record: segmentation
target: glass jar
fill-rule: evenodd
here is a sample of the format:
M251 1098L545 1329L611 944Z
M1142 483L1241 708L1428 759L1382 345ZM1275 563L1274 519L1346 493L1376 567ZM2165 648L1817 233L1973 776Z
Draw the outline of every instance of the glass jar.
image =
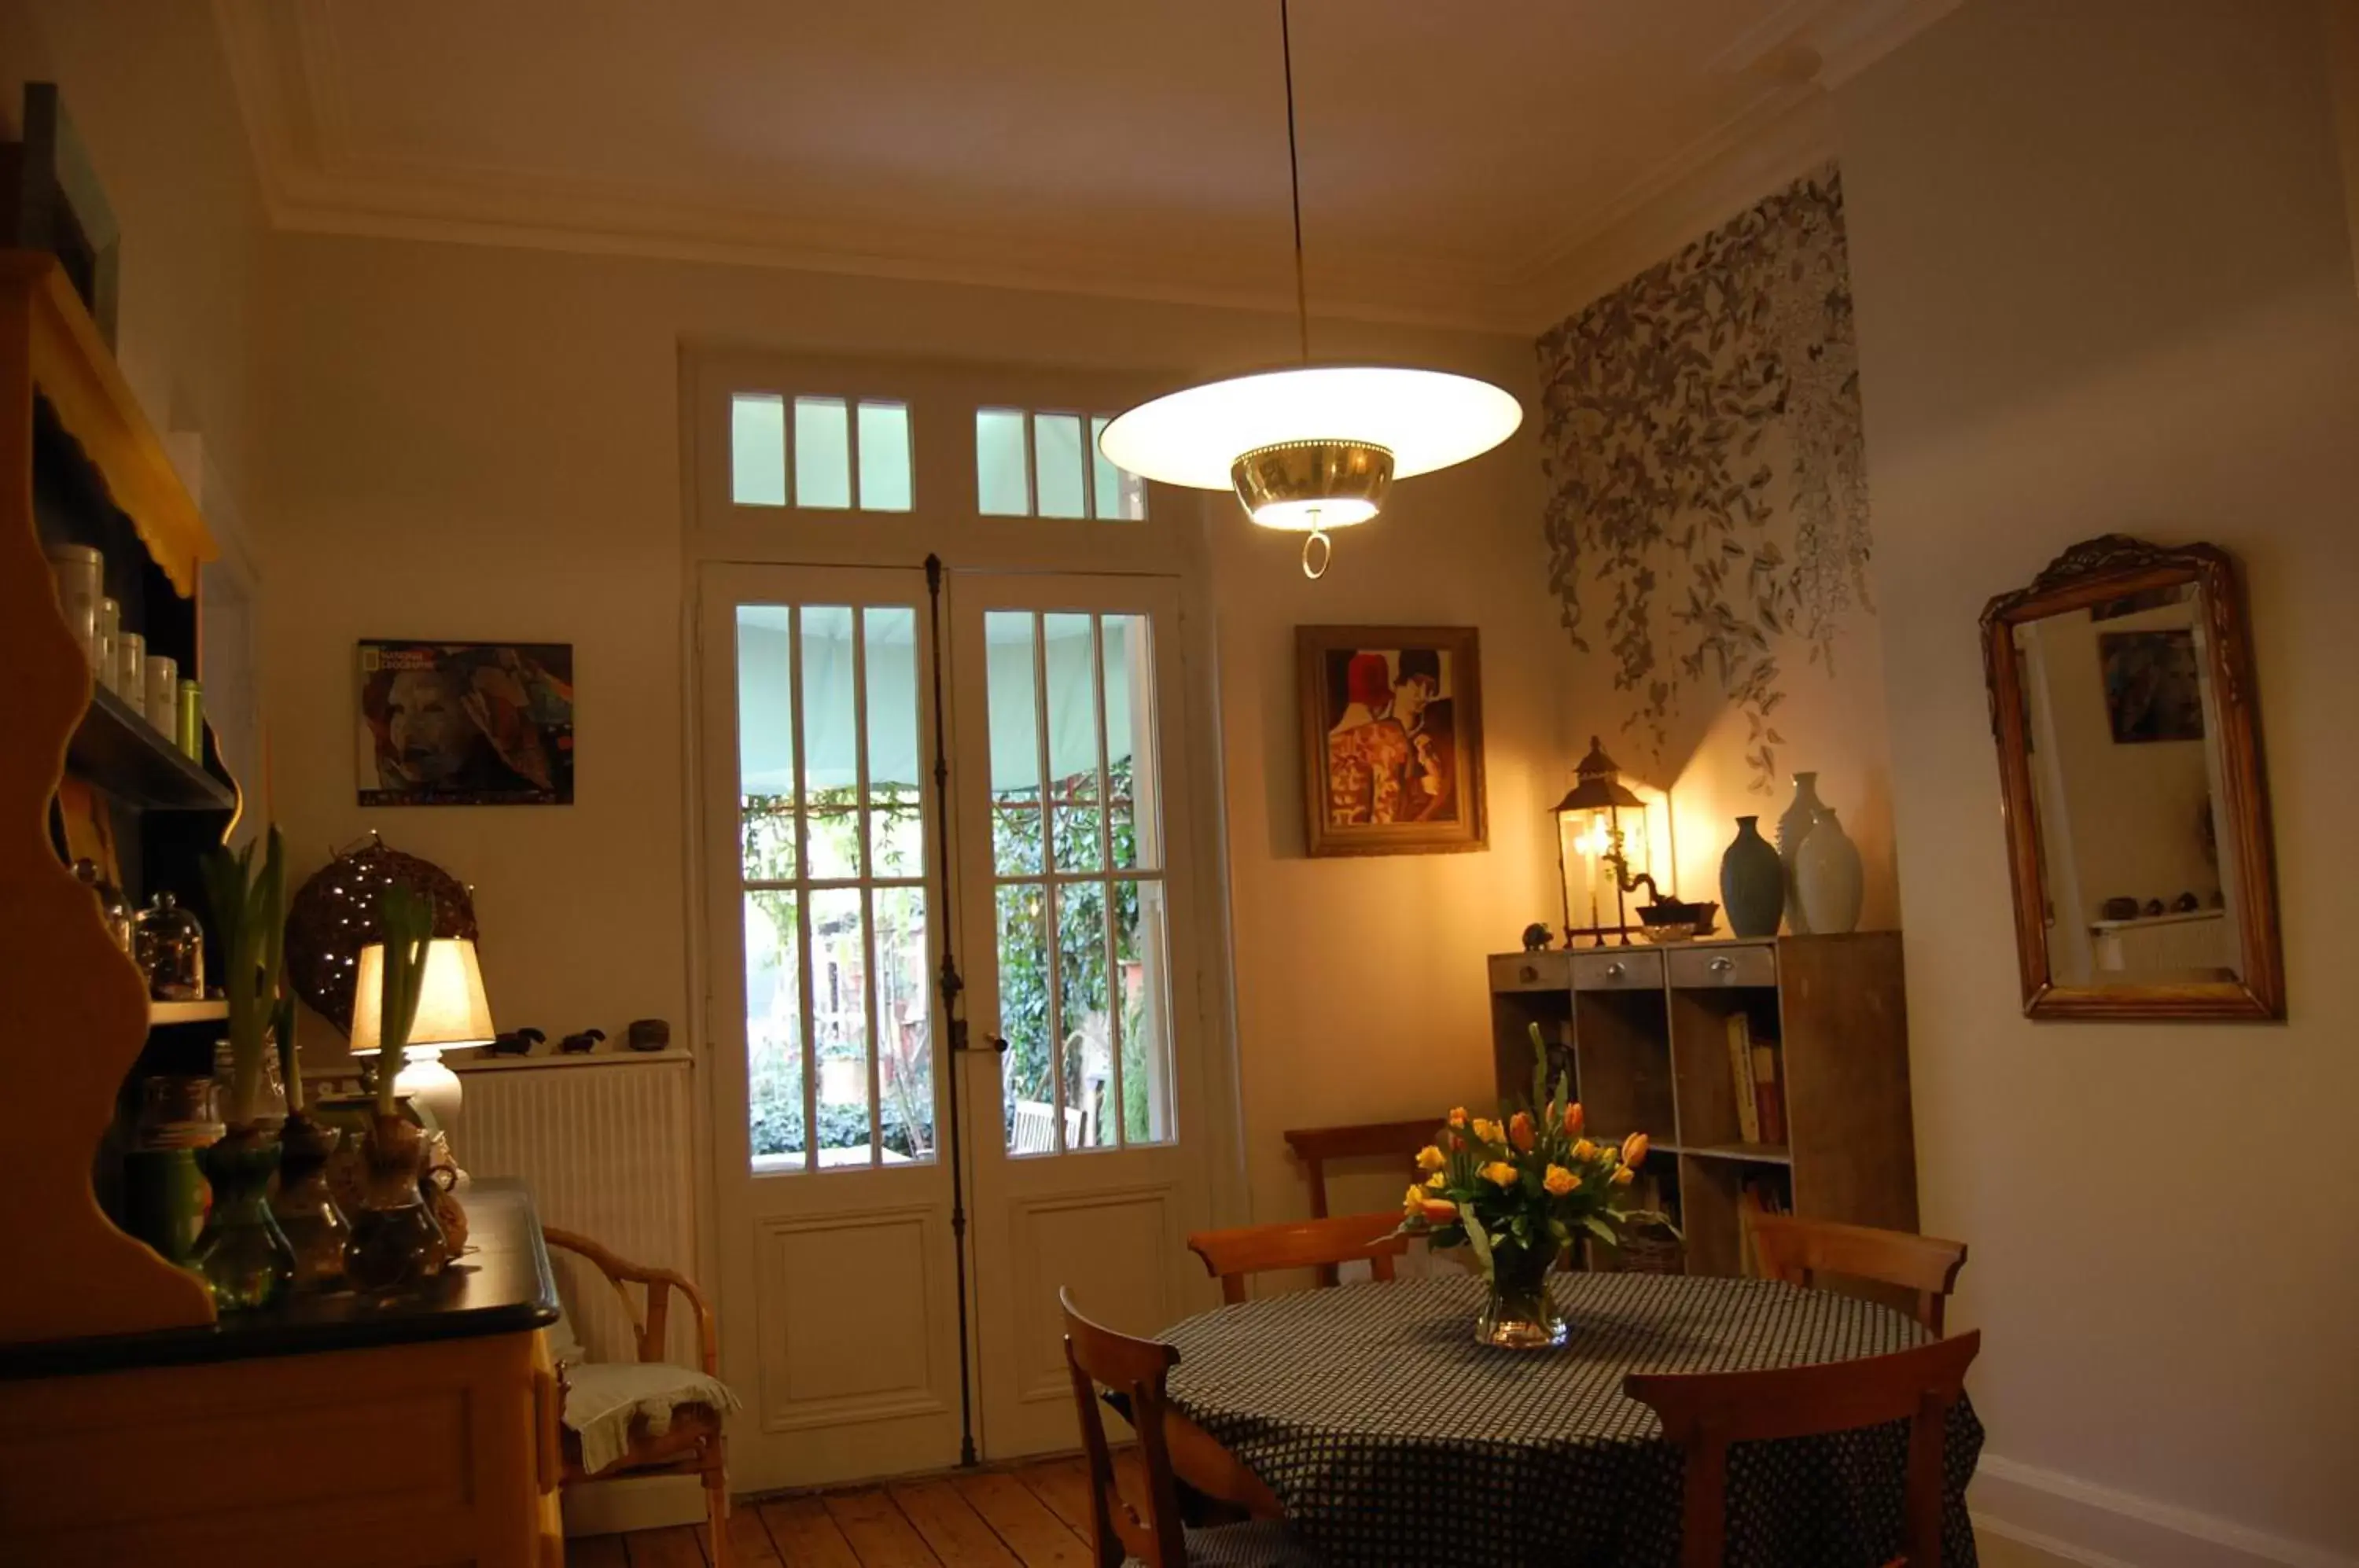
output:
M373 1116L362 1143L360 1199L350 1216L352 1233L346 1254L346 1273L354 1289L374 1295L393 1295L416 1288L440 1273L445 1258L445 1240L420 1189L428 1144L422 1127L399 1116Z
M281 1130L281 1160L278 1183L271 1202L272 1210L294 1253L292 1285L297 1291L325 1291L342 1288L345 1281L346 1253L352 1229L330 1191L329 1165L343 1138L342 1131L300 1112L288 1116Z
M58 544L48 547L46 551L68 627L82 650L94 678L101 674L101 650L99 639L99 606L103 598L103 556L96 549L82 545Z
M151 997L162 1000L200 1000L203 995L203 934L201 925L191 913L179 906L174 894L160 891L136 921L135 957L148 979Z
M220 1039L214 1045L214 1081L218 1104L223 1107L223 1119L232 1127L245 1126L277 1128L288 1119L288 1111L277 1050L266 1046L261 1058L261 1070L251 1104L239 1104L237 1098L231 1041Z
M104 879L96 864L87 857L75 861L73 868L77 879L91 889L101 909L102 917L111 939L127 955L134 947L135 921L130 906L118 888Z
M155 1074L143 1080L141 1106L136 1128L136 1147L142 1149L200 1149L219 1139L225 1131L216 1110L215 1082L208 1077Z
M193 1265L212 1290L217 1308L223 1312L255 1310L273 1304L287 1290L293 1278L295 1255L272 1212L268 1195L282 1153L276 1134L243 1128L227 1136L206 1150L202 1165L212 1188L212 1204L194 1249Z

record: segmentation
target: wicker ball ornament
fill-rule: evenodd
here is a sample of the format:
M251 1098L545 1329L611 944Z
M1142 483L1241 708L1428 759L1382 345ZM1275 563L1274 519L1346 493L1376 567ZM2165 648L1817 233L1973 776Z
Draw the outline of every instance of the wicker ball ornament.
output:
M377 903L388 887L404 885L429 898L434 909L433 936L476 940L479 929L467 887L432 863L391 848L374 835L364 846L339 855L301 886L289 906L285 942L285 960L290 982L304 1002L350 1034L358 955L362 946L382 939Z

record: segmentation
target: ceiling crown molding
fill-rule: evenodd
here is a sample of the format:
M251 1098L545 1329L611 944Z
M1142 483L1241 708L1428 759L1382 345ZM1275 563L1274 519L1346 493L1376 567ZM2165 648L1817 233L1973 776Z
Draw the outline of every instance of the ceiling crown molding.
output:
M359 150L352 134L332 10L318 0L212 0L270 222L280 230L722 264L1290 313L1295 300L1281 245L1260 256L1224 244L1144 246L1063 235L1036 239L910 222L896 214L840 214L832 222L681 198L676 193L482 162L415 160ZM1962 0L1788 0L1701 62L1733 111L1601 205L1564 213L1532 255L1414 256L1345 246L1310 256L1310 289L1321 316L1527 335L1543 330L1837 152L1831 89L1956 6Z

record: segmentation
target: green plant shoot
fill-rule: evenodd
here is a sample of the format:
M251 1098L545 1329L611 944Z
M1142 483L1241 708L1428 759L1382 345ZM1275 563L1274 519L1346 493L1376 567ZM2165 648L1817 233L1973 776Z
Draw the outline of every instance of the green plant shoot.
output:
M280 1009L286 906L286 873L282 834L274 825L267 833L258 875L252 843L234 854L223 847L209 852L200 866L223 960L222 972L227 1008L232 1070L231 1115L234 1120L248 1120L257 1109L265 1062L265 1041Z
M416 1018L433 921L433 908L429 898L408 887L397 886L385 891L378 905L384 948L380 1005L380 1040L375 1085L377 1115L389 1117L397 1114L396 1081L403 1066L404 1051Z

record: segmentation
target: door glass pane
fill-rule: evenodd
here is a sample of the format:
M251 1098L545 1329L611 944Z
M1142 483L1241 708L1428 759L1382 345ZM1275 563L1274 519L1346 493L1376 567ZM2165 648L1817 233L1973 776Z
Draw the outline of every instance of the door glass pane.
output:
M976 416L975 437L979 511L983 516L1029 517L1032 509L1027 451L1027 416L1022 410L978 409Z
M1142 615L1108 615L1101 618L1102 670L1109 785L1109 829L1114 867L1159 866L1161 859L1153 791L1156 781L1151 765L1156 750L1147 620Z
M1103 866L1098 779L1099 661L1093 638L1093 616L1076 614L1049 614L1041 618L1047 660L1048 737L1053 811L1052 866L1059 872L1093 870Z
M797 397L794 408L795 439L794 470L796 504L799 508L848 509L852 506L850 434L847 407L842 398Z
M1158 881L1114 883L1115 953L1121 1000L1122 1122L1127 1144L1167 1142L1174 1137L1166 992L1165 914L1164 887Z
M875 933L876 1012L879 1044L880 1122L884 1134L885 1161L930 1158L935 1143L933 1081L930 1052L929 965L925 920L926 892L922 887L879 887L872 894Z
M782 506L786 499L785 404L778 395L735 394L732 397L731 428L732 500L735 505Z
M866 511L908 511L912 504L911 455L908 410L904 404L864 401L857 408L858 506Z
M1091 455L1093 469L1093 516L1103 520L1139 520L1145 517L1145 483L1136 475L1117 468L1098 450L1097 441L1111 420L1103 416L1092 419Z
M1107 1013L1107 958L1104 884L1091 881L1055 888L1057 905L1059 1019L1063 1040L1062 1064L1069 1147L1097 1147L1114 1141L1107 1116L1113 1087L1112 1025Z
M1041 413L1032 416L1038 516L1049 517L1082 518L1087 515L1086 475L1082 420L1079 415Z
M921 877L926 874L919 730L916 615L914 608L868 608L862 615L866 702L871 860L875 877Z
M791 609L782 605L743 605L737 609L738 736L740 779L741 863L747 880L788 880L796 876L795 746L791 702Z
M804 606L800 613L803 779L807 814L806 841L809 876L815 879L853 878L861 875L857 719L853 659L853 611L848 606Z
M794 891L765 889L744 894L745 998L748 1065L748 1104L751 1151L757 1169L767 1163L799 1167L805 1146L799 975L797 919L798 896Z
M862 891L856 888L828 888L810 893L813 1054L817 1075L820 1163L824 1166L869 1163L871 1141L868 1091L867 960Z
M1001 885L996 893L999 1032L1010 1044L1001 1059L1005 1119L1008 1151L1017 1155L1050 1153L1056 1149L1056 1098L1050 1043L1051 1013L1044 927L1044 888L1033 883Z
M984 618L995 866L1001 877L1039 872L1042 868L1038 740L1036 724L1035 617L1027 612L989 612Z

